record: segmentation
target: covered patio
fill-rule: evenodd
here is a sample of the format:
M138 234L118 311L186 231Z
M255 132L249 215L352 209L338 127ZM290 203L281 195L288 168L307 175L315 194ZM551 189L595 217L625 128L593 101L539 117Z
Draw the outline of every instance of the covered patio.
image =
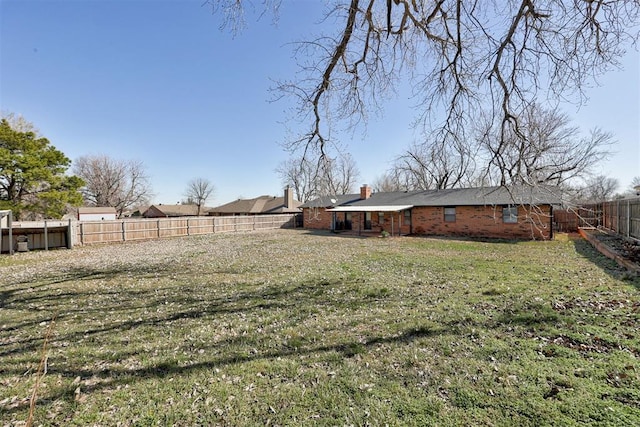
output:
M326 209L327 212L332 212L333 214L331 231L338 231L336 226L339 222L337 219L337 213L357 213L359 217L357 228L352 226L350 229L358 232L359 236L363 232L374 232L370 224L367 228L367 221L371 224L371 219L367 220L366 218L371 216L374 212L390 214L390 229L389 234L392 236L401 234L402 215L401 213L414 207L411 205L373 205L371 206L340 206Z

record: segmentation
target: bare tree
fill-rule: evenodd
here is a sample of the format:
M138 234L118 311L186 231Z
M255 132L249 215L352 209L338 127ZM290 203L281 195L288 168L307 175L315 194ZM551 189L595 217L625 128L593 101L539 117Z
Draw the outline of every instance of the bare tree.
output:
M152 195L151 188L144 164L140 161L114 159L105 155L87 155L77 159L73 165L73 172L85 181L85 187L81 190L86 204L93 206L113 206L120 217L126 209L146 203Z
M0 119L6 120L9 125L13 130L24 133L31 132L37 137L39 138L42 136L39 130L33 123L29 121L20 114L4 110L0 114Z
M213 195L215 188L210 180L203 178L195 178L188 183L185 195L189 201L197 206L197 215L200 216L202 207L205 206L207 200Z
M312 160L307 156L292 158L283 162L276 168L276 172L280 177L283 185L288 185L294 190L297 200L305 202L317 197L326 195L347 194L354 190L359 174L356 164L351 155L345 154L334 158L327 156Z
M405 191L415 189L407 183L405 175L397 170L393 168L382 175L377 177L372 184L372 188L373 192L382 192Z
M301 158L291 158L280 163L276 169L276 172L280 178L283 186L289 185L293 189L296 199L302 202L307 202L316 196L315 179L317 175L316 166L312 162L302 156Z
M295 52L300 71L294 81L281 81L275 89L298 100L298 116L306 129L290 141L290 147L314 147L322 153L331 141L331 128L340 123L354 125L366 120L369 113L382 107L386 96L394 93L401 76L409 76L415 98L422 101L417 111L417 121L428 130L451 134L464 141L466 128L477 120L477 114L483 112L492 118L499 144L512 144L512 138L523 139L525 146L532 143L521 133L520 118L535 100L570 99L579 104L587 101L583 90L599 76L618 65L626 46L639 39L640 0L550 0L543 3L532 0L515 0L492 2L457 0L418 1L400 0L336 0L317 21L338 23L330 32L299 43ZM236 29L242 20L242 6L247 0L210 0L215 12L223 12L227 25ZM280 1L267 1L267 6L277 9ZM498 146L495 151L504 151Z
M335 195L351 193L356 186L359 175L358 169L353 158L349 153L332 158L323 157L320 162L317 191L321 195Z
M519 129L506 130L500 126L491 126L491 120L480 136L482 149L487 160L486 171L493 181L501 185L518 184L562 184L577 178L585 178L594 166L609 155L609 149L613 141L612 135L597 129L592 130L588 136L582 137L577 127L571 125L570 117L557 110L548 110L532 104L525 114L521 115Z
M613 199L617 189L619 186L619 182L617 179L601 175L594 176L587 179L584 186L578 190L578 200L585 202L601 202Z
M468 183L474 172L477 147L473 144L450 135L449 138L434 139L421 144L413 143L405 153L397 157L393 165L393 169L396 175L403 175L409 184L410 189L442 189L458 187Z

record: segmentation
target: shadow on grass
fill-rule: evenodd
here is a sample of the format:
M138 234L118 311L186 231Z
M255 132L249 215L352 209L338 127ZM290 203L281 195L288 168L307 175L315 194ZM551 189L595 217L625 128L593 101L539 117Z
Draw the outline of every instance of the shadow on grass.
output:
M230 337L203 347L205 351L213 353L218 349L225 349L225 354L199 360L178 362L178 360L160 361L151 366L132 369L121 365L104 367L99 369L75 369L58 365L50 367L49 374L70 378L94 379L91 384L83 385L82 394L89 394L133 384L138 381L152 379L161 379L190 374L199 371L207 371L259 361L273 361L289 357L312 356L320 357L324 355L331 360L336 356L346 359L368 352L378 346L388 344L410 344L418 340L443 335L457 335L464 336L472 326L476 325L484 328L518 324L526 327L537 328L546 324L555 324L558 320L558 314L544 306L531 306L513 307L496 320L479 321L469 318L464 318L441 325L417 326L407 328L400 333L385 335L370 336L363 339L337 340L331 344L319 345L311 345L306 341L298 346L290 346L285 341L274 348L256 352L255 347L260 348L260 340L270 340L274 337L240 336ZM196 318L201 316L191 311L183 311L161 319L151 319L147 321L128 322L124 325L113 325L105 328L92 330L96 333L102 330L118 330L122 327L131 328L144 324L159 325L185 315ZM59 390L42 398L37 404L45 407L60 399L73 403L75 398L72 388ZM111 355L112 360L125 360L139 355L139 351L121 352ZM25 404L4 410L8 413L24 410L29 404ZM231 313L239 310L216 309L215 313ZM279 295L272 289L268 289L267 295ZM251 298L251 293L244 293L241 299ZM295 325L299 319L290 319L290 324ZM18 368L15 373L23 374ZM65 337L71 340L74 335Z
M364 341L349 341L326 345L302 348L292 348L285 345L273 350L264 352L238 352L203 361L198 361L194 363L180 364L176 361L161 362L149 367L134 369L128 369L121 367L97 370L69 369L49 368L49 375L60 375L67 378L99 378L93 384L84 386L81 391L85 394L89 394L112 388L129 385L144 379L161 379L178 375L188 375L193 372L202 370L211 371L225 367L258 361L271 360L295 356L330 354L334 353L344 358L350 358L367 351L371 348L378 345L397 343L409 343L415 340L438 335L444 331L427 327L408 328L404 333L389 336L382 336L372 337ZM36 406L47 406L60 399L73 403L75 398L72 387L66 389L62 389L39 400ZM3 410L7 414L23 410L29 406L29 402ZM237 341L244 339L240 337L227 340L216 344L222 347L234 345ZM117 358L125 358L137 353L120 353Z
M9 326L0 330L1 334L28 329L52 320L51 311L59 310L57 322L70 321L77 327L69 332L60 329L51 342L51 348L60 348L87 339L97 345L85 357L84 363L72 359L49 366L49 374L68 378L99 378L95 383L83 386L82 392L87 394L147 379L161 379L176 375L187 375L192 372L279 358L326 354L346 358L354 357L379 345L390 344L408 344L420 339L446 334L458 335L466 333L466 327L473 319L463 319L457 322L410 327L392 334L374 334L363 339L334 339L331 343L317 345L312 341L304 340L295 345L269 334L228 337L199 347L205 351L203 356L196 354L189 360L161 360L150 366L126 367L120 362L141 355L140 347L127 348L119 341L124 332L146 327L152 328L158 336L153 348L162 350L166 344L161 336L175 322L196 320L193 326L232 315L249 315L265 311L287 313L277 331L299 326L315 307L346 313L367 308L373 299L345 279L313 279L308 282L267 285L238 283L218 296L203 296L202 289L210 283L208 276L193 272L199 279L194 283L140 290L130 288L120 292L105 289L98 292L89 290L67 291L56 294L46 285L97 279L117 279L132 274L174 275L174 271L158 266L115 270L80 269L65 273L64 279L50 280L38 285L37 295L14 290L5 301L14 309L28 310L30 305L54 299L52 306L37 319ZM27 331L23 339L14 340L0 351L1 374L25 375L25 359L38 357L43 337L34 338L32 331ZM558 317L535 307L524 306L510 310L497 322L508 324L518 323L534 327L545 322L555 322ZM44 397L37 404L46 407L60 398L73 404L73 392L63 388ZM179 354L195 352L191 342L184 341L180 343ZM149 314L137 313L133 319L120 320L119 314L125 315L143 309ZM94 297L106 304L77 306ZM96 347L105 344L114 344L113 351L105 352ZM26 404L2 411L15 412L26 409ZM86 330L79 326L86 315L89 324ZM329 330L334 333L343 326L331 324ZM168 298L174 305L163 311ZM480 318L479 322L492 323ZM398 321L394 316L389 322Z
M577 234L576 236L570 237L574 245L576 252L597 266L609 275L615 279L625 279L637 289L640 289L640 278L639 276L629 272L623 267L619 265L616 261L609 258L601 253L589 242Z
M0 329L0 338L5 334L12 334L28 328L36 328L54 320L58 323L81 316L89 318L93 321L108 312L113 318L118 311L124 314L139 311L145 312L135 318L70 332L57 333L53 342L73 342L115 332L123 332L146 326L162 327L179 320L193 320L240 313L249 314L257 311L278 309L287 310L291 313L298 312L300 316L290 315L288 320L293 321L307 313L299 307L333 306L337 309L351 309L364 306L372 300L369 294L350 295L348 299L332 295L329 289L350 283L350 279L319 279L309 282L263 286L258 284L234 283L234 287L241 290L225 292L221 296L202 299L202 287L215 286L215 280L209 281L206 275L196 272L181 272L181 278L193 276L199 279L194 283L140 290L130 289L115 291L110 289L66 291L57 293L46 286L88 280L111 280L132 275L143 276L150 273L157 277L169 274L174 275L175 271L161 266L143 267L104 270L78 269L65 273L65 277L60 279L48 279L34 286L30 283L28 288L15 289L5 295L4 303L13 310L30 312L35 304L42 306L31 320L13 324L5 322ZM10 344L0 349L0 357L35 353L42 345L43 336L26 333L24 338L12 338ZM164 307L169 302L180 309L162 313ZM248 286L256 289L250 291L242 290Z

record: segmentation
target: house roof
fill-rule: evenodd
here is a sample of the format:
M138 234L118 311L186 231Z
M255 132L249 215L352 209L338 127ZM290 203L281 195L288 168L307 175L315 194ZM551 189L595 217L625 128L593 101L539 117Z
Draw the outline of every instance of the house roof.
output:
M524 204L528 205L557 204L561 202L557 187L537 186L522 186L504 187L497 187L461 188L455 189L404 191L374 193L367 199L360 199L360 194L352 194L341 196L326 196L304 204L302 207L336 207L351 206L360 210L385 211L381 207L412 206L466 206Z
M241 214L254 214L277 213L299 213L301 202L294 200L293 205L287 208L285 205L285 198L265 195L250 199L239 199L235 201L210 209L209 212L214 213Z
M413 205L377 205L369 206L353 205L348 206L340 206L326 210L332 212L399 212L413 207Z
M317 208L321 207L323 208L348 204L355 202L360 200L360 194L359 193L355 194L336 195L328 196L323 196L319 198L309 201L305 203L300 206L302 208Z
M153 208L158 211L169 217L176 216L196 216L198 211L197 205L169 205L159 204L157 205L151 205L145 213ZM209 208L203 207L201 209L201 214L208 212Z

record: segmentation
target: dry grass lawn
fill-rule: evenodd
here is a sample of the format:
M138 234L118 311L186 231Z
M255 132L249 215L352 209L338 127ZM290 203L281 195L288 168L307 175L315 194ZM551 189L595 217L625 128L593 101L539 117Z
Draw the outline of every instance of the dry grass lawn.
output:
M31 393L37 390L33 414L35 425L246 425L492 425L496 426L591 425L631 426L640 424L640 280L618 268L583 241L565 236L550 242L488 242L422 238L360 238L293 230L215 235L0 256L0 425L24 425L29 417Z

